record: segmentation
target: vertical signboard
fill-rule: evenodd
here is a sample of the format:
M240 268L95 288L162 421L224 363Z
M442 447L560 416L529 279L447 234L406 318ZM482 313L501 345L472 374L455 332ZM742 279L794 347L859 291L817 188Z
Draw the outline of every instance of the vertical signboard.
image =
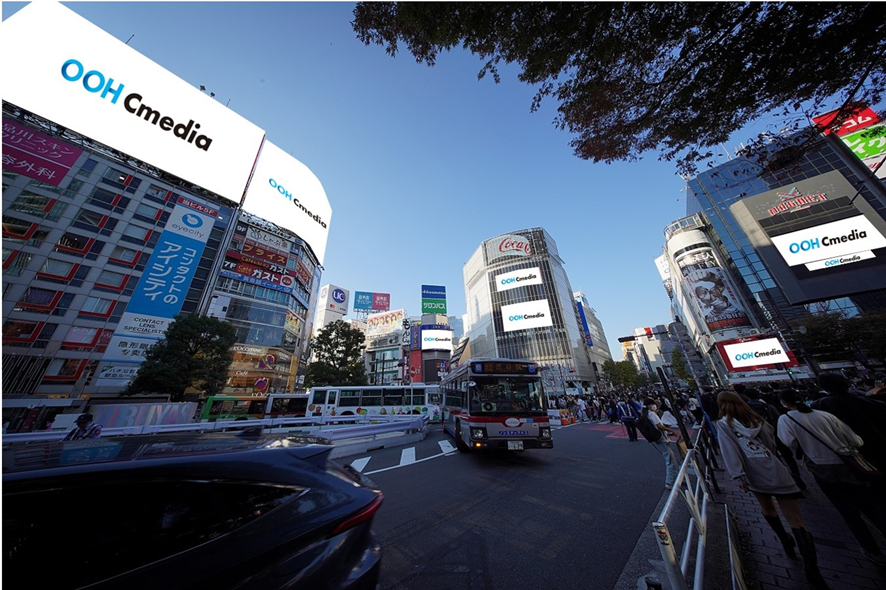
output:
M422 285L422 304L421 308L423 314L429 313L441 314L445 315L447 313L446 298L446 293L445 286L427 285Z
M751 321L731 288L726 281L725 274L717 262L711 248L699 248L681 257L677 262L683 276L686 290L697 306L709 330L715 332L751 326Z
M103 358L98 381L98 386L121 386L134 376L149 347L160 340L175 316L179 313L218 213L215 209L185 197L179 197L175 206L110 342Z

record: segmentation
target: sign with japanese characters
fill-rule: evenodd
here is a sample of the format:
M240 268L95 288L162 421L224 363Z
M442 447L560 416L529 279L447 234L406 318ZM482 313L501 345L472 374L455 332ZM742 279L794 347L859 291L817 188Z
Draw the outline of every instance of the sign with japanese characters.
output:
M161 339L168 326L180 311L216 217L218 213L204 204L180 196L173 210L110 342L102 361L123 361L141 363L144 359L144 351L155 342ZM119 383L105 383L100 377L98 385L119 385Z
M58 187L70 169L82 153L82 150L11 120L4 118L2 136L2 169Z

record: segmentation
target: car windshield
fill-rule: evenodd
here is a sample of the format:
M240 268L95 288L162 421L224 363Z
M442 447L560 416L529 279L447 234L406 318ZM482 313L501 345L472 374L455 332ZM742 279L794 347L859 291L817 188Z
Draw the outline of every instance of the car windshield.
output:
M471 404L470 409L472 413L491 413L504 412L511 413L542 412L546 410L545 398L541 393L541 386L539 380L523 377L475 378L475 384L471 389Z

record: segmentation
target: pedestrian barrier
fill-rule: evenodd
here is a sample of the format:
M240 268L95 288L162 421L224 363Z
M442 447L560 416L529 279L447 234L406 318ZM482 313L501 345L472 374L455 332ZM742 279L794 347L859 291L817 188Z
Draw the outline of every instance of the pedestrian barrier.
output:
M707 528L707 508L711 495L705 477L705 466L697 441L693 448L689 449L659 517L652 524L653 529L670 583L672 590L688 590L687 579L691 558L692 547L696 547L692 588L699 589L704 588L704 562ZM684 501L690 516L685 539L678 560L676 542L670 532L668 524L680 499Z

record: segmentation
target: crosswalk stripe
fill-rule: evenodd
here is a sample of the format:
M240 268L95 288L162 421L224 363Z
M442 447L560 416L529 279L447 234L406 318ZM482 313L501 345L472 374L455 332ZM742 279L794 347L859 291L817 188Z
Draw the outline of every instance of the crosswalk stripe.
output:
M410 447L402 450L401 453L401 457L399 465L401 466L413 463L416 461L416 451L414 447Z
M457 451L448 440L439 440L438 443L441 449L444 454L448 454Z
M359 472L363 472L366 466L370 462L371 457L364 457L353 460L350 465Z

